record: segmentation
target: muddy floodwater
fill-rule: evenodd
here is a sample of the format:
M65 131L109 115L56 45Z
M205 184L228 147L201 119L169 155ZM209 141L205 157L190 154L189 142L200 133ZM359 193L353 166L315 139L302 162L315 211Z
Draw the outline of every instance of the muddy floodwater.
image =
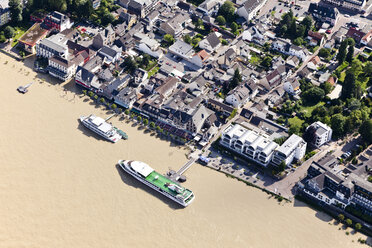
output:
M184 185L192 190L197 197L188 208L182 208L142 185L117 168L118 159L127 159L144 161L162 174L171 168L177 170L186 162L186 150L155 137L116 117L109 120L128 134L129 140L122 140L115 144L103 140L79 124L79 116L93 113L102 117L110 116L110 112L98 107L85 97L74 93L78 91L73 83L61 84L47 77L43 80L31 68L32 61L18 62L0 53L0 98L2 104L0 108L0 247L9 248L16 247L38 248L49 247L57 248L74 247L82 248L147 247L242 247L246 248L275 247L291 248L334 247L342 248L359 247L357 239L364 236L357 234L346 235L346 230L340 230L327 215L315 211L300 202L292 204L279 203L262 192L195 163L186 173L188 180ZM35 82L25 95L17 93L16 88L31 82Z

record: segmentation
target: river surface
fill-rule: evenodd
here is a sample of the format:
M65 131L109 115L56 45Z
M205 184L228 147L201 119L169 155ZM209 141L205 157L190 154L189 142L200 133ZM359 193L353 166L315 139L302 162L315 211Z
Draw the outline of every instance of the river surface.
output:
M119 159L127 159L145 161L162 174L171 168L177 170L186 162L186 150L155 137L115 117L109 120L129 134L129 140L113 144L103 140L81 126L78 121L78 116L93 113L106 118L108 111L98 107L85 97L75 95L76 87L72 84L60 84L48 78L44 82L28 67L0 53L0 98L2 102L0 109L0 247L9 248L16 247L38 248L49 247L107 248L122 247L242 247L246 248L275 247L291 248L298 247L335 247L342 248L359 247L357 239L364 236L357 234L346 235L346 230L340 230L327 215L315 211L300 202L292 204L279 203L263 192L195 163L186 173L188 180L184 185L194 191L196 199L190 206L184 209L145 187L119 170L116 164ZM17 94L16 87L35 81L26 95Z

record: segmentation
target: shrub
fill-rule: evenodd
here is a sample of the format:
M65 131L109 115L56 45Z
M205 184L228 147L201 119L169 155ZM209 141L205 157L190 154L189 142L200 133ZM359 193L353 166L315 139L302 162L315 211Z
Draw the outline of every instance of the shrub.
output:
M346 219L345 223L346 221L346 225L351 226L352 224L352 220L350 219Z

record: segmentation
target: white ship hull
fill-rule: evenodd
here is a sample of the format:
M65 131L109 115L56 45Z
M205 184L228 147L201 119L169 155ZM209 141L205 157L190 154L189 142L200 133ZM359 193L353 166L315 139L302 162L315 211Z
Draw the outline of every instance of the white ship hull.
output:
M186 203L182 201L179 200L173 196L164 191L158 187L152 184L144 179L138 174L131 169L127 162L127 161L120 160L118 163L121 168L126 172L142 183L148 186L158 192L162 194L173 201L183 206L183 207L187 207L195 198L195 196L188 202Z
M108 136L99 131L98 129L85 120L90 117L82 116L80 118L81 123L86 127L95 133L104 138L107 140L111 141L111 142L115 143L121 139L123 137L120 134L116 133L114 135L110 136Z

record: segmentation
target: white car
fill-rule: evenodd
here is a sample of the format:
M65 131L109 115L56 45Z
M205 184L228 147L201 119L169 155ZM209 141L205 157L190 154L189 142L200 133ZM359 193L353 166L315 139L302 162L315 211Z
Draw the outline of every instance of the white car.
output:
M350 18L350 15L346 14L344 16L348 18Z

